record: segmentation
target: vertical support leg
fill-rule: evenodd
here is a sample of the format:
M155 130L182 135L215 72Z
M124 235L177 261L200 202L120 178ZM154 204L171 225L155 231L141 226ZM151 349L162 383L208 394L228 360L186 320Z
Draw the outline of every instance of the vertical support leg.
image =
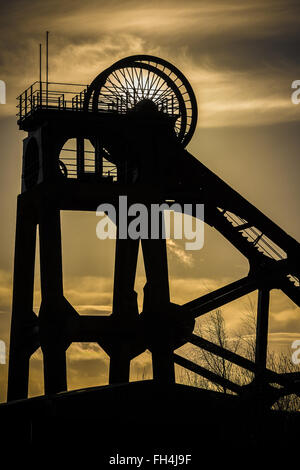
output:
M166 240L164 239L152 240L142 240L142 245L147 283L145 287L144 310L152 309L160 309L164 305L169 305L170 300L167 257Z
M173 350L167 345L163 346L159 345L155 348L152 349L152 355L153 379L162 384L167 383L172 384L170 383L175 383L175 372L174 365Z
M28 394L29 364L30 356L38 346L37 319L33 312L34 273L35 261L36 237L36 222L33 211L24 206L22 196L18 197L17 214L14 267L13 298L10 343L8 384L8 401L13 400L27 398Z
M80 178L84 173L84 138L81 137L77 137L76 141L77 153L77 178Z
M114 284L113 303L113 314L129 317L136 316L138 313L136 292L134 291L134 287L138 254L139 244L139 240L123 239L116 239L115 262Z
M130 357L128 349L127 350L126 345L119 344L114 346L114 350L110 357L109 382L110 384L121 383L125 383L129 382L130 372Z
M96 175L103 176L103 162L102 149L101 145L100 138L97 136L95 140L95 171Z
M45 393L49 394L67 390L66 369L66 355L65 351L67 342L64 336L63 321L64 321L63 300L63 286L62 263L61 241L60 210L45 203L41 208L39 223L40 245L41 281L42 302L39 316L41 345L44 358L44 369Z
M152 352L153 378L161 383L175 383L175 378L174 363L172 346L168 341L167 333L168 331L168 326L164 317L169 306L170 302L166 241L165 239L159 239L157 240L142 240L143 255L144 259L147 283L144 289L144 311L151 315L152 330Z
M270 291L269 288L263 288L259 290L258 297L257 321L256 336L256 351L255 355L256 373L255 379L257 384L260 385L264 383L265 371L267 359L268 326L269 314Z
M138 314L137 297L134 287L139 244L139 240L121 239L117 237L116 244L114 284L113 305L113 315L118 321L118 332L116 332L116 342L113 347L110 357L110 361L109 384L113 383L128 382L130 373L130 355L129 346L127 342L127 338L122 337L122 325L136 318Z

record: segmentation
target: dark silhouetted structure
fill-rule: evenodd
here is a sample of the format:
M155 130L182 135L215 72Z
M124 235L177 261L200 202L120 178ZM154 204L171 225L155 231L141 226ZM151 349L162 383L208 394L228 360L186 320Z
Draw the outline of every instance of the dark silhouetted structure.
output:
M174 364L178 364L234 392L241 402L260 402L267 409L282 395L299 392L299 377L276 373L266 368L269 304L270 290L281 289L295 304L300 305L298 260L299 244L268 218L184 149L192 137L197 121L197 105L191 85L178 69L164 60L152 56L138 55L120 60L98 75L90 85L81 89L79 85L36 82L18 98L18 124L29 136L24 140L22 190L18 198L13 299L8 388L8 401L27 398L29 363L31 355L40 345L43 353L45 392L48 396L67 390L66 369L66 350L73 341L97 342L110 357L109 384L129 383L130 361L148 348L152 353L153 367L153 385L170 390L175 381ZM140 240L116 239L116 250L112 315L108 316L80 316L64 296L60 219L60 210L95 211L101 202L117 204L120 195L128 196L128 203L159 204L172 201L181 205L203 203L205 207L205 222L216 229L250 261L248 276L182 305L170 303L166 242L162 237L156 240L141 240L147 281L144 290L143 312L139 313L134 285L139 244ZM195 318L258 289L256 352L255 363L193 334ZM173 352L187 341L255 373L253 382L243 388ZM39 229L42 299L38 317L33 311L33 297L36 231L37 224ZM64 145L71 139L76 143L68 148Z

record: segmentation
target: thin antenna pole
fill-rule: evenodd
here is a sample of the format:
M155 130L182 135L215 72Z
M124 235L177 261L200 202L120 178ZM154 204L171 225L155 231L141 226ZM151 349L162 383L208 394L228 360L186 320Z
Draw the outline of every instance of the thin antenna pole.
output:
M48 107L48 91L49 73L49 66L48 62L49 52L49 31L46 31L46 107Z
M41 83L42 77L42 45L40 42L39 47L39 80Z
M39 101L40 107L42 104L42 45L40 42L39 47L39 86L40 90Z

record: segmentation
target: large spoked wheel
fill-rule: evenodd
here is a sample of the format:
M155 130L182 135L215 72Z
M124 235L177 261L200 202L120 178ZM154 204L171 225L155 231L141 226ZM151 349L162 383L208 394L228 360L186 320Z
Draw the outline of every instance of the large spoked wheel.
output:
M176 118L174 126L177 137L185 147L192 138L197 122L197 105L194 93L188 81L177 68L165 60L149 55L135 55L123 59L117 62L97 76L88 88L85 99L85 108L93 111L126 113L144 99L152 101L160 111Z

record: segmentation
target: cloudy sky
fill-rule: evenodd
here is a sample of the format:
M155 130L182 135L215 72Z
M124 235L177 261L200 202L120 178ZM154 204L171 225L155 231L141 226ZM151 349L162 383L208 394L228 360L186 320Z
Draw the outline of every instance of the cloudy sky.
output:
M1 3L0 32L0 78L7 84L7 105L0 105L0 210L2 215L0 255L0 337L8 346L9 334L16 199L20 186L22 140L26 134L19 131L16 124L15 97L38 78L38 43L44 42L46 29L50 31L50 81L88 84L102 70L120 58L137 53L156 55L170 61L186 74L196 94L199 110L198 127L188 149L201 161L220 176L290 234L299 240L300 228L298 215L299 187L299 138L300 106L291 103L291 83L300 77L300 47L299 2L286 0L232 1L222 0L150 1L105 0L70 1L13 0ZM62 213L65 295L81 313L107 313L111 312L114 242L100 242L96 237L96 214L68 214ZM171 241L168 250L172 301L182 303L245 275L248 268L246 260L218 234L206 227L204 248L198 252L185 253L182 243ZM96 345L74 344L68 352L70 388L106 383L108 361ZM277 291L272 294L270 325L270 346L289 349L293 339L300 339L300 315L294 304ZM228 328L234 331L243 312L248 309L249 299L243 299L223 308ZM38 352L31 366L31 394L41 393L41 360ZM148 360L138 358L132 371L133 379L150 373ZM0 400L4 401L8 367L0 365ZM136 286L141 303L144 280L143 265L140 259ZM35 294L35 310L39 307L39 284L37 279Z

